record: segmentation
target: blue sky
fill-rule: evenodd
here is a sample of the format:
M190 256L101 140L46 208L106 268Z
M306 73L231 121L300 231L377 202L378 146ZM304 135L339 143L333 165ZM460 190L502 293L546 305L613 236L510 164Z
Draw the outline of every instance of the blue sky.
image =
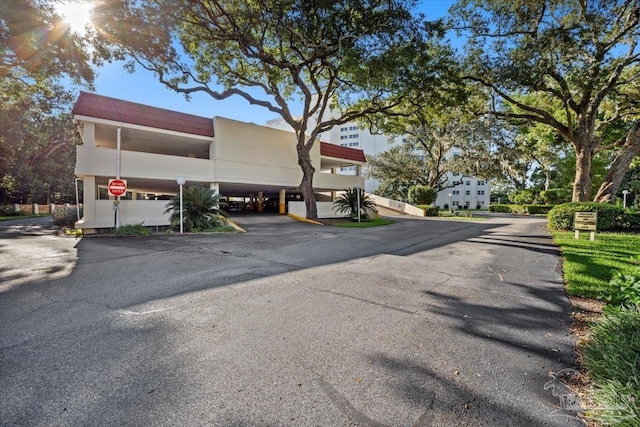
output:
M275 114L262 107L252 106L245 100L237 95L225 100L218 101L205 94L196 93L192 96L190 101L185 100L184 96L170 90L158 82L151 72L138 68L135 73L131 74L124 70L122 63L107 64L98 70L98 77L95 82L95 92L98 94L182 112L208 117L220 116L258 124L263 124L270 119L279 117ZM453 4L455 0L423 0L418 8L430 19L435 19L446 15L449 7Z

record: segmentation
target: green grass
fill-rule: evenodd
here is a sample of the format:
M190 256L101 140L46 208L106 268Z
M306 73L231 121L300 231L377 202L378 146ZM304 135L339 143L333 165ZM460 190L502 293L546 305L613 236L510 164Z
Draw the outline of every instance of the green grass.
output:
M49 216L51 214L22 214L20 215L0 216L0 222L21 219L32 218Z
M593 407L587 408L586 417L603 425L612 425L626 427L637 426L640 418L640 307L635 303L637 295L635 286L629 284L637 279L629 277L628 287L622 285L620 273L629 273L632 277L640 264L640 234L597 233L595 242L589 241L589 233L581 233L580 239L576 240L573 232L553 232L554 241L562 248L564 263L564 274L567 285L567 291L570 295L601 299L612 302L625 300L626 306L614 305L608 306L603 317L596 322L583 350L584 366L593 385Z
M344 222L339 222L332 224L339 227L356 228L363 228L381 226L389 225L394 223L394 221L390 219L384 218L374 218L369 221L359 222L353 222L349 220Z
M584 364L594 385L593 397L596 403L595 408L588 411L587 415L592 419L605 425L626 426L630 427L639 425L640 415L640 307L636 306L619 309L606 314L594 328L592 336L584 349Z
M564 259L564 275L567 285L567 291L568 295L592 298L601 298L610 294L611 289L609 283L614 274L618 271L629 271L640 264L640 235L612 233L597 233L595 242L589 241L589 233L580 233L580 240L575 240L573 232L553 232L553 238L562 250Z

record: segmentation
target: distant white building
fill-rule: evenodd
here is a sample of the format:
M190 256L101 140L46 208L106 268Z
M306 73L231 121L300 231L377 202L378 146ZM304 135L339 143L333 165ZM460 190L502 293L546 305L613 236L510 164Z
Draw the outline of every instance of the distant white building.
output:
M447 183L460 183L452 187L448 188L439 192L435 204L441 208L467 209L486 208L490 205L490 187L488 182L470 177L466 177L450 172L447 176ZM375 155L388 150L395 145L406 142L406 137L396 137L392 142L390 137L386 135L373 134L367 129L363 129L354 122L335 127L319 136L320 141L351 148L360 149L368 156ZM267 121L267 126L290 131L293 129L281 118ZM379 184L376 179L365 178L365 192L374 193ZM339 169L336 173L354 175L356 166L346 166ZM315 127L315 120L310 118L309 128Z

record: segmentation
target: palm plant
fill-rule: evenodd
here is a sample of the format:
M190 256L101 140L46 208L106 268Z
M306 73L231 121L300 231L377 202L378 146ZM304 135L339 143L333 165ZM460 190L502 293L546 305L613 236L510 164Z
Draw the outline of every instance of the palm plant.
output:
M183 230L192 232L209 230L219 226L223 225L222 215L219 209L219 195L213 190L201 187L191 186L183 191ZM166 206L167 208L164 213L172 212L170 218L171 228L175 230L180 229L180 195L175 195Z
M360 204L360 218L368 218L366 208L376 211L375 202L370 197L366 195L363 189L351 188L347 188L333 203L333 210L338 213L348 213L353 218L358 217L358 192L360 192L359 198Z

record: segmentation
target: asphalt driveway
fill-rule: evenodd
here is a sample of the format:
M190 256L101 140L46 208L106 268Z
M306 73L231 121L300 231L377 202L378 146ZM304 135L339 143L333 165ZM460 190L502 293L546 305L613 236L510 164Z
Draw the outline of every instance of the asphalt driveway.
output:
M0 425L72 425L359 426L557 426L580 425L546 386L550 373L574 366L574 340L569 334L570 306L562 288L559 253L549 237L544 219L496 217L480 222L400 218L391 226L357 230L279 221L243 224L248 233L189 236L156 236L145 238L65 238L52 235L46 223L0 224Z

